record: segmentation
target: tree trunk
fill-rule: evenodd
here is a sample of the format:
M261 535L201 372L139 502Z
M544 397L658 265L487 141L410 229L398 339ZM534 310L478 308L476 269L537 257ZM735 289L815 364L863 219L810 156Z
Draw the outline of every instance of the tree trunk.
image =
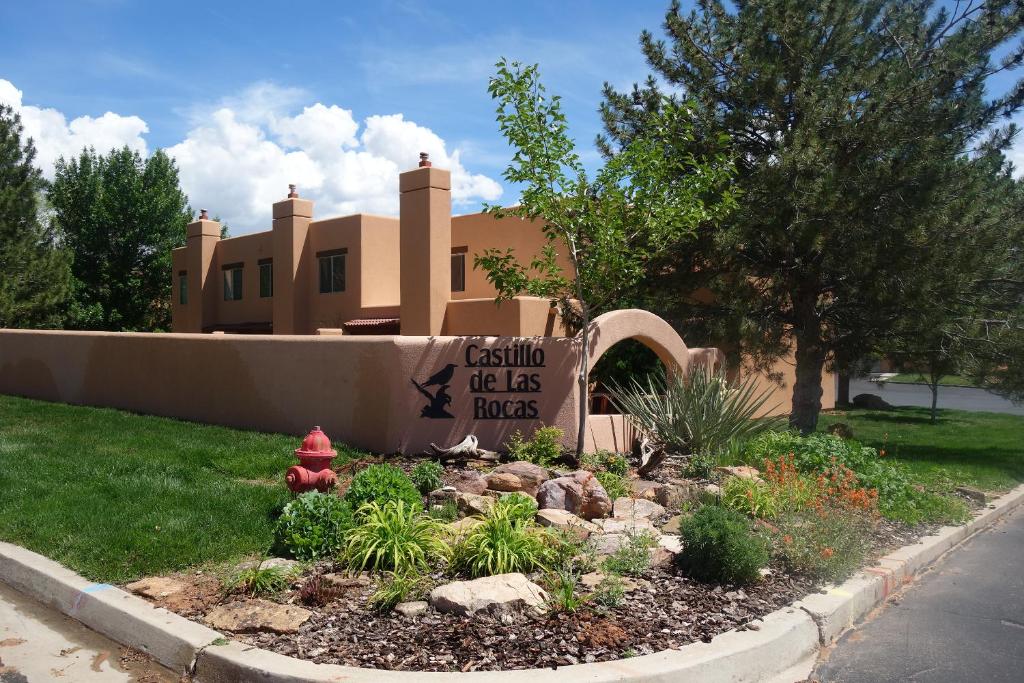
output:
M836 399L837 405L850 405L850 376L849 372L839 372L837 379L837 397Z
M584 307L582 314L582 344L580 370L578 378L579 392L579 412L578 417L579 421L574 462L570 464L577 468L581 460L585 445L587 416L589 412L589 351L590 347L589 330L589 311Z
M808 434L816 430L819 414L821 409L822 385L821 377L825 361L825 351L819 335L818 324L816 320L812 323L806 323L796 334L795 360L796 364L795 373L796 377L793 389L792 410L790 417L790 425L804 434Z
M933 425L936 421L937 417L937 404L938 386L938 381L936 380L929 385L932 394L930 418Z

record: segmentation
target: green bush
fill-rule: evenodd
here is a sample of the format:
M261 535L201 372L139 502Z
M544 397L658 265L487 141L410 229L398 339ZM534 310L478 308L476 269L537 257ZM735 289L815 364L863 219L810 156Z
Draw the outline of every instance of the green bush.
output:
M621 497L628 497L630 492L627 480L622 476L610 471L599 471L593 474L605 490L611 500L613 501Z
M511 459L527 461L545 467L552 467L563 456L563 449L561 442L565 432L558 427L541 427L536 430L530 440L526 440L521 432L517 430L504 445Z
M426 495L431 492L441 487L444 469L438 462L432 461L422 461L413 468L410 474L410 479L422 495Z
M605 559L602 565L604 571L612 574L638 577L643 575L650 567L651 562L650 549L657 545L657 540L651 532L629 533L625 542L614 552Z
M590 595L590 599L599 606L607 608L614 608L620 606L625 600L625 586L624 582L620 576L613 574L608 574L601 580Z
M435 505L430 508L429 513L430 517L441 522L448 523L458 520L458 508L455 502L450 500L446 500L439 505Z
M309 492L296 497L286 505L275 526L275 546L280 550L299 560L314 560L333 556L343 547L346 533L353 527L353 514L348 502L332 494Z
M260 565L239 571L229 581L227 586L230 591L242 593L251 597L272 596L280 593L286 590L301 572L297 569L278 566L264 566Z
M422 497L410 478L400 469L388 464L375 464L363 469L355 475L345 495L346 499L357 514L366 503L375 502L382 504L391 501L404 501L410 509L417 510L422 509Z
M735 511L720 506L704 505L693 516L683 521L681 527L684 549L677 557L681 568L690 575L700 580L728 583L748 583L759 579L759 570L769 562L768 545L764 539L752 532L747 518Z
M399 574L428 570L431 559L447 559L450 550L442 538L442 524L421 513L421 509L401 500L392 500L384 503L372 502L364 504L358 512L359 525L351 530L342 559L345 564L353 569L389 570Z
M584 453L581 464L586 468L594 472L605 471L624 477L628 474L628 462L624 455L605 450L600 450L594 453Z
M464 571L472 577L476 577L515 572L527 572L544 567L551 551L549 547L551 536L531 522L526 520L510 506L494 505L479 523L469 530L453 550L452 566L457 571Z
M776 523L775 550L789 569L819 580L838 581L846 578L863 565L871 548L871 542L874 526L872 518L860 511L831 507L817 510L808 510L782 516Z
M501 507L513 520L519 520L525 523L530 523L534 521L538 508L536 500L530 496L519 492L514 492L500 497L495 504L495 507Z
M773 519L779 512L779 501L773 496L773 492L769 485L750 479L735 477L729 477L722 485L722 504L727 507L749 516L764 519Z

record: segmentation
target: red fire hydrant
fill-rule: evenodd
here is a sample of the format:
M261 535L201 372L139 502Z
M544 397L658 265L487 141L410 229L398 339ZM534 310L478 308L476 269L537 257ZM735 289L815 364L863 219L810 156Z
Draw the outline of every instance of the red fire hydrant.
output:
M295 454L301 463L288 468L285 479L288 488L295 493L305 492L315 489L321 492L325 492L337 485L337 475L330 468L331 462L337 455L325 433L317 425L304 439L300 448L295 450Z

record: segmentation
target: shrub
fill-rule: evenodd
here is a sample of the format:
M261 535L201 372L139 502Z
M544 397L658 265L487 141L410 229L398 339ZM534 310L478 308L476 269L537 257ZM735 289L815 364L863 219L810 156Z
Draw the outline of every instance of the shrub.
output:
M594 453L587 453L583 455L581 464L588 469L597 472L603 470L624 477L628 474L628 462L624 455L605 450L600 450Z
M413 482L397 467L387 464L375 464L363 469L355 475L344 497L358 515L366 503L375 502L382 504L391 501L404 501L409 509L416 510L422 509L422 497Z
M436 558L446 559L449 550L447 544L442 540L440 523L420 513L418 509L401 500L392 500L382 504L377 502L366 503L358 512L359 524L350 532L343 558L344 563L354 569L390 570L399 573L428 569L430 560Z
M705 505L681 524L684 549L677 557L682 569L699 580L729 583L749 583L759 578L759 571L769 560L768 546L764 539L751 531L749 521L738 512L719 506Z
M564 433L559 427L541 427L536 430L530 440L526 440L520 431L514 432L505 446L511 459L528 461L543 467L551 467L563 456L563 449L561 443Z
M500 497L494 505L500 508L513 519L529 523L535 519L538 509L538 505L535 499L525 494L518 492L514 492Z
M442 504L433 506L429 509L429 516L434 519L445 523L449 523L458 519L458 508L455 502L450 500L445 500Z
M321 574L314 574L305 581L299 591L299 601L306 605L322 607L332 600L335 596L336 591L332 590Z
M388 611L392 609L398 604L412 597L418 597L422 592L423 587L427 582L428 578L415 572L398 573L388 572L384 578L379 582L376 590L368 599L369 606L380 611Z
M606 572L637 577L642 576L650 567L651 562L650 549L657 545L657 539L649 532L629 533L625 542L603 562L602 567Z
M307 561L333 556L343 547L345 536L353 525L353 515L349 503L333 494L310 492L297 497L286 505L275 526L275 544L279 549L297 559Z
M228 589L233 592L239 592L252 597L271 596L282 592L287 589L300 572L296 569L277 566L265 566L261 565L242 570L235 574L228 584Z
M440 464L434 461L422 461L413 468L410 474L410 479L422 495L426 495L442 486L442 477L444 470Z
M752 517L763 519L772 519L779 513L779 502L770 486L754 480L736 477L729 477L722 486L722 504L726 507Z
M615 500L621 497L628 497L630 492L627 480L622 476L610 471L598 471L594 475L606 492L611 500Z
M603 607L610 608L614 608L619 606L624 602L625 596L625 588L623 580L618 575L612 574L608 574L599 582L590 598L595 603Z
M723 371L716 373L702 365L693 367L686 376L651 376L644 385L635 379L630 386L613 385L609 390L613 403L642 434L678 453L718 457L729 450L733 442L746 440L779 424L779 418L754 419L770 396L771 390L756 392L756 381L752 376L737 384L730 384Z
M453 550L452 566L458 571L464 571L473 577L486 576L514 572L528 572L544 566L550 552L548 545L551 538L546 532L516 514L509 506L494 505L477 525L470 529Z
M696 454L686 459L683 469L683 475L688 478L695 479L710 479L719 461L715 457Z
M546 585L549 597L548 606L550 610L569 613L575 612L587 601L576 592L578 576L572 572L562 571L555 573L549 574L546 581Z
M789 569L819 580L836 581L844 579L862 566L871 548L871 539L874 529L874 517L857 510L838 506L826 506L815 509L788 514L778 520L775 538L775 550Z

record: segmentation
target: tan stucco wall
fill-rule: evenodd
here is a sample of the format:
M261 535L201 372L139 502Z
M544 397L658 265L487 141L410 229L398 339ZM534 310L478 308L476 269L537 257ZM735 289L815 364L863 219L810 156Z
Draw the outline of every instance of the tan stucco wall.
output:
M220 240L218 244L212 273L216 302L216 321L221 324L234 324L252 322L271 322L273 315L273 298L260 298L259 293L259 260L274 257L271 232L263 232ZM224 301L224 285L223 266L236 263L243 263L243 296L241 300Z
M447 335L483 335L487 334L509 336L565 336L565 329L560 317L548 300L529 296L516 297L497 306L492 296L487 298L453 300L448 302L443 333Z

